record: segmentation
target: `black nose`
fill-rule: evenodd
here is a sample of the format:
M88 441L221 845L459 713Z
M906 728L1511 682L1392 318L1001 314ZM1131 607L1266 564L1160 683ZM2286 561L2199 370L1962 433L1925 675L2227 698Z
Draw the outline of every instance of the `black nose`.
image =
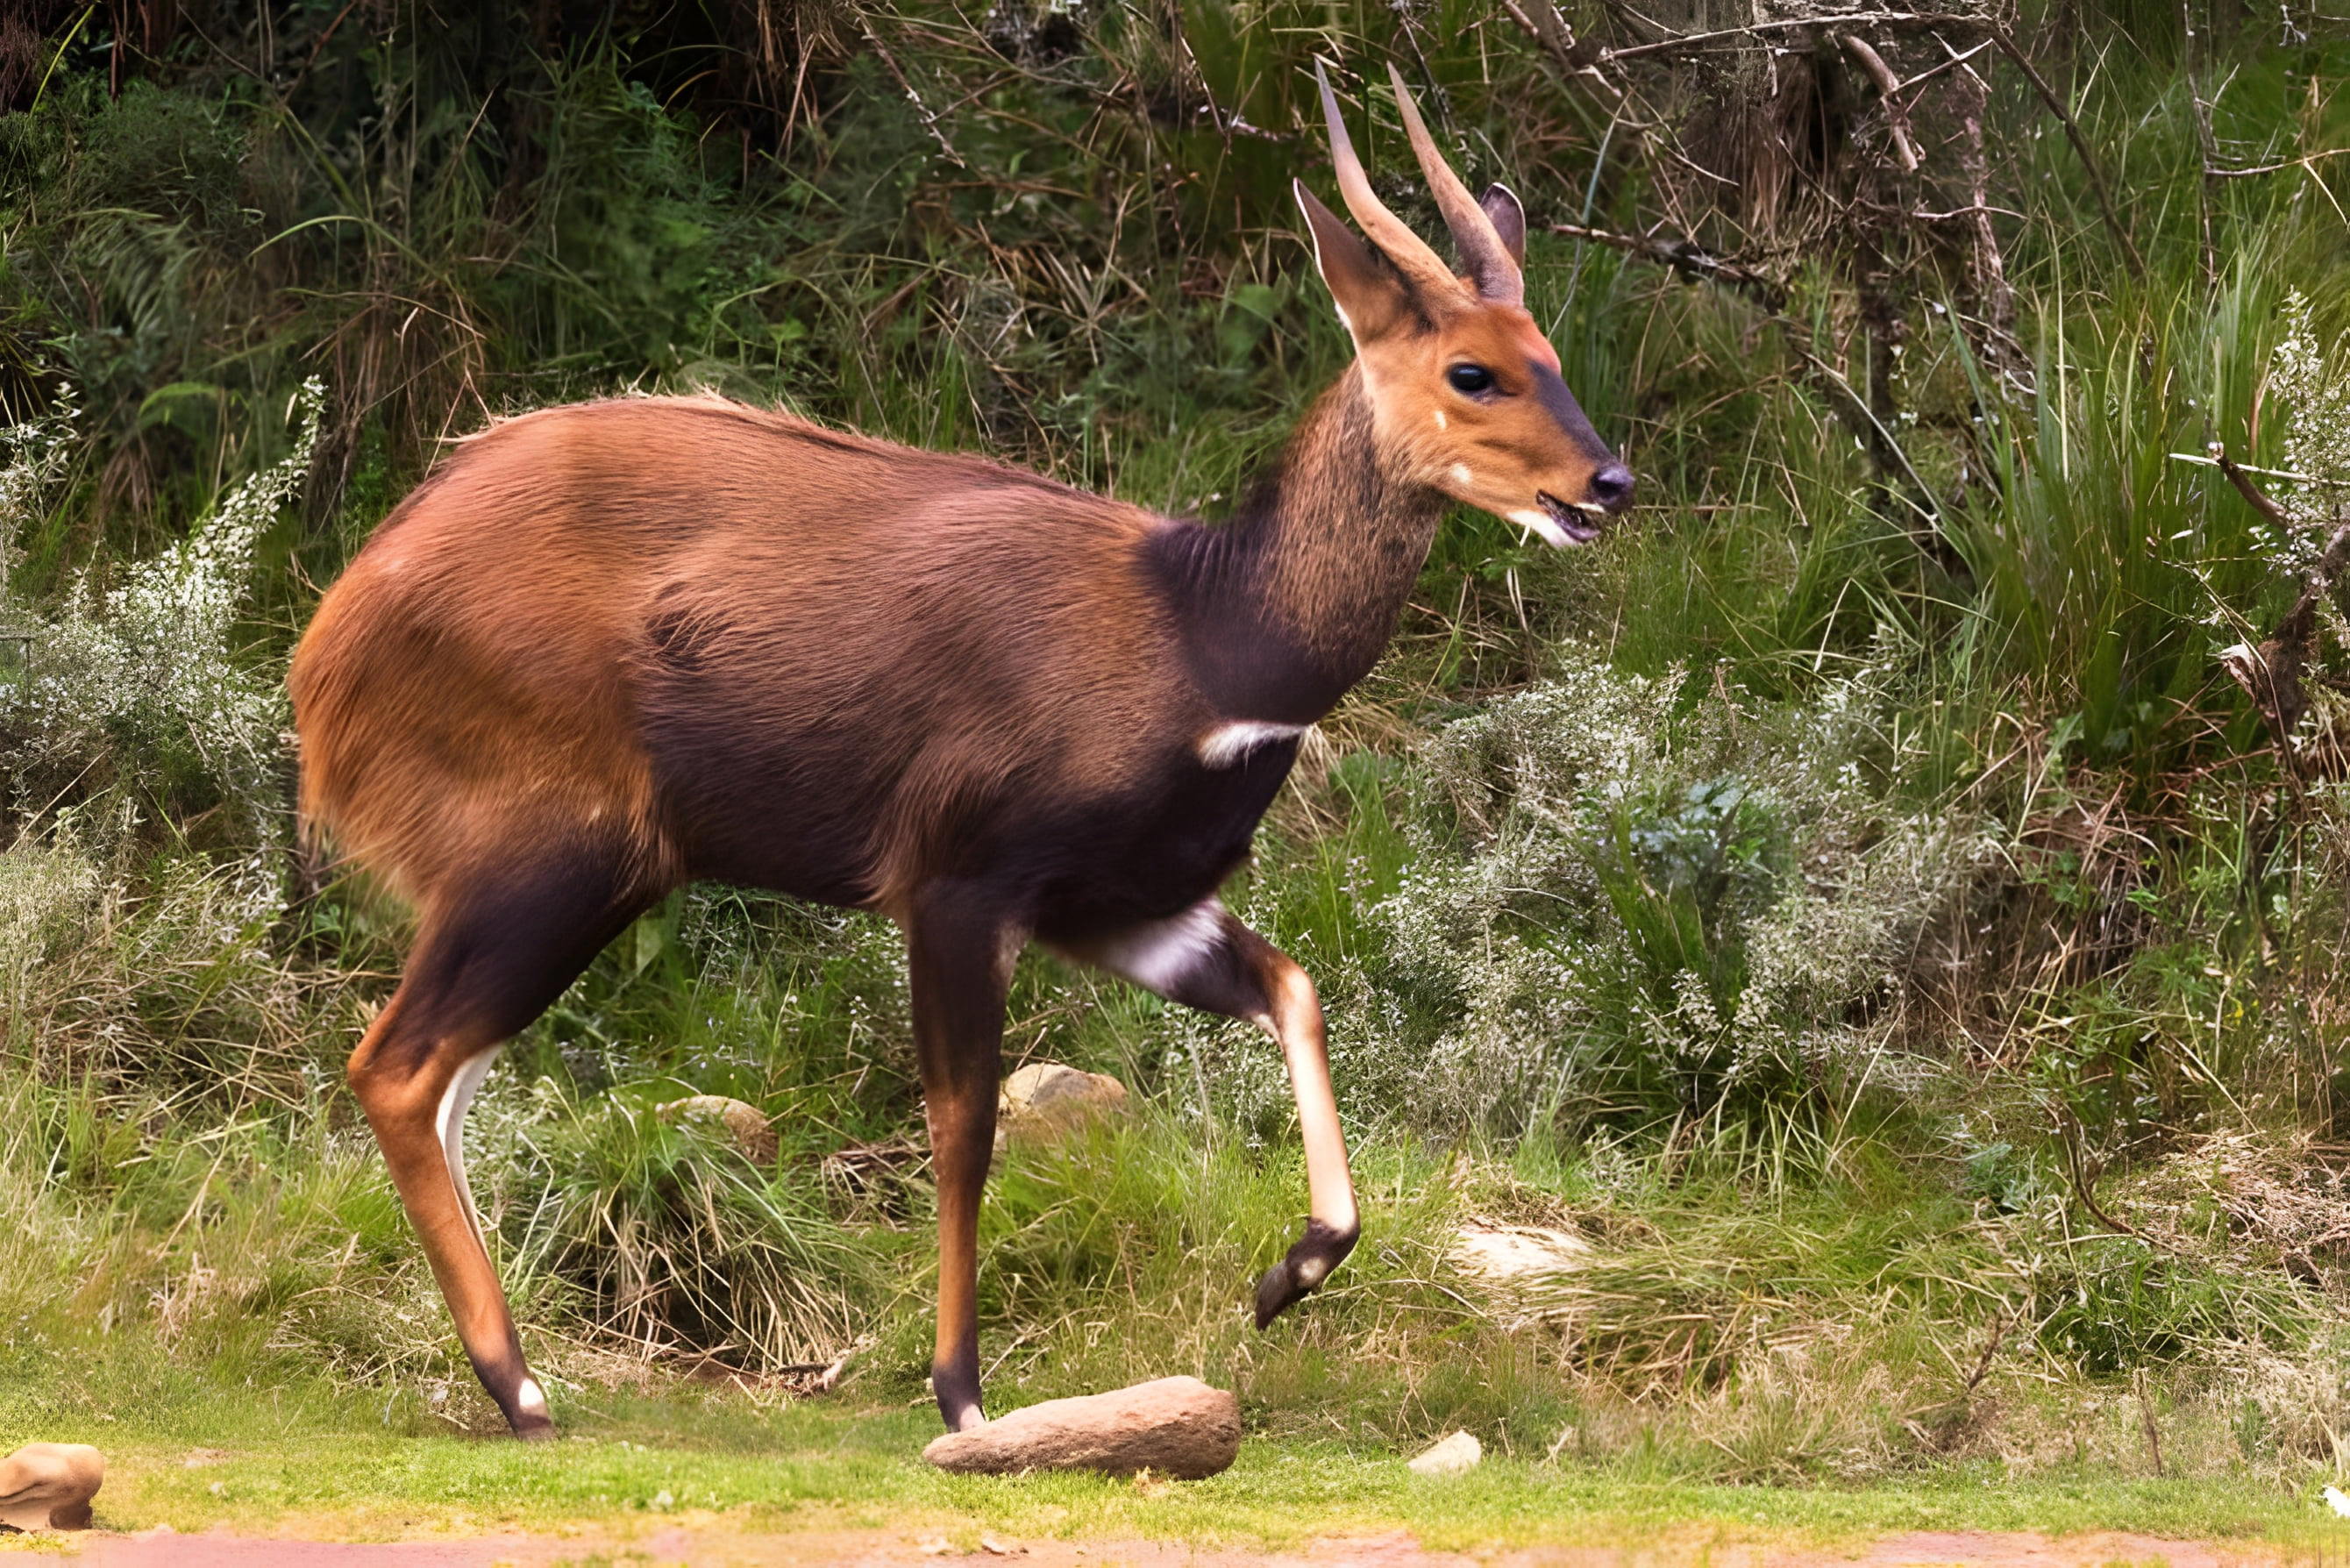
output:
M1629 468L1620 462L1613 462L1599 469L1587 482L1587 490L1591 503L1611 513L1618 511L1627 503L1635 485L1635 478Z

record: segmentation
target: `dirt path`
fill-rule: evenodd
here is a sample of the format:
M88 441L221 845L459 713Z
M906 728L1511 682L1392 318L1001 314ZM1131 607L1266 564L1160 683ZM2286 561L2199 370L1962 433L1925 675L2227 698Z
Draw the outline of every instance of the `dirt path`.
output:
M2055 1538L2027 1532L1918 1532L1886 1538L1855 1553L1700 1542L1516 1549L1468 1555L1424 1551L1409 1535L1331 1540L1281 1554L1139 1542L1076 1542L958 1535L927 1537L887 1531L771 1534L672 1529L629 1541L605 1536L497 1536L458 1542L349 1544L151 1532L133 1536L91 1535L79 1543L89 1568L553 1568L589 1563L668 1568L920 1568L952 1563L999 1563L1019 1568L2107 1568L2115 1563L2137 1568L2227 1568L2274 1561L2262 1549L2106 1532Z

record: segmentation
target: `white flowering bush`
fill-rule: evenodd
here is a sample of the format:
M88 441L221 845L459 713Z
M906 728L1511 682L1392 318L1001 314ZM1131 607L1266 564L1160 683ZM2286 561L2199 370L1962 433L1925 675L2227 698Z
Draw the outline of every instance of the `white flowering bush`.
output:
M2281 571L2303 577L2312 569L2338 520L2336 511L2350 495L2350 369L2330 358L2314 326L2309 300L2296 290L2288 295L2283 310L2285 330L2273 353L2267 392L2285 412L2284 465L2287 471L2300 477L2288 482L2280 497L2286 504L2288 525L2284 531L2263 528L2262 538Z
M305 480L316 453L325 389L315 378L296 394L297 439L287 455L234 485L182 540L125 570L119 584L100 592L78 582L51 607L36 607L0 581L0 615L30 636L25 667L0 680L0 726L18 786L198 780L242 817L251 852L243 879L256 909L273 898L284 830L283 762L286 710L280 680L250 668L233 643L236 619L248 596L258 541ZM0 563L4 563L66 466L75 431L69 401L56 413L0 434Z
M1916 650L1887 641L1846 677L1824 683L1806 702L1773 709L1685 677L1626 675L1595 655L1435 733L1418 756L1412 863L1370 919L1382 949L1372 961L1323 975L1336 1074L1350 1116L1448 1134L1473 1127L1506 1137L1546 1123L1583 1124L1644 1106L1708 1111L1731 1096L1776 1097L1831 1085L1840 1093L1916 1092L1932 1066L1900 1047L1904 976L1923 931L1956 910L1998 849L1994 835L1966 819L1903 805L1882 782L1881 716L1898 710ZM1195 1026L1184 1042L1252 1123L1278 1110L1278 1070L1242 1042Z

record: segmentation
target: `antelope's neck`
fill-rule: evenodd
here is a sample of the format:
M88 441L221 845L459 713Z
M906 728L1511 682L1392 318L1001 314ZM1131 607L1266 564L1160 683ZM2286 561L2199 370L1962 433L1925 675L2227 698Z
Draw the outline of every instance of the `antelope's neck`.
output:
M1444 504L1435 492L1398 479L1384 469L1358 367L1352 367L1306 413L1273 469L1258 481L1232 520L1220 525L1174 521L1152 537L1149 566L1177 613L1192 671L1220 715L1227 720L1303 725L1318 720L1373 667L1391 639L1400 609L1427 557Z

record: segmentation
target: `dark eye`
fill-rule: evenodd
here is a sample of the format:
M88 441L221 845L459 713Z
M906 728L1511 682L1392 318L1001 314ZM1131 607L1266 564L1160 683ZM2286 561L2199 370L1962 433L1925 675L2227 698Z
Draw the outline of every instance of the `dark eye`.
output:
M1463 363L1451 366L1447 373L1448 383L1456 390L1467 395L1475 395L1492 389L1494 380L1492 373L1483 366Z

